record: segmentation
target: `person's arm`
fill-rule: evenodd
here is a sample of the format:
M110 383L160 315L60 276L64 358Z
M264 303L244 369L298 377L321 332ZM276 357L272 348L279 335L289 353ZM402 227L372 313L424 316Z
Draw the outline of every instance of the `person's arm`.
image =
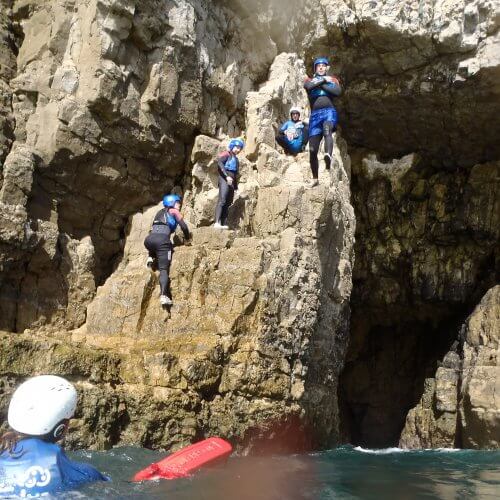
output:
M236 157L237 166L237 170L233 179L233 180L232 184L235 191L238 191L238 183L239 171L240 163L238 158Z
M280 127L279 131L279 135L284 135L284 132L288 129L289 123L289 121L287 121Z
M182 231L184 235L185 240L189 240L191 238L191 234L187 225L183 218L182 214L176 209L170 209L170 211L175 218Z
M218 164L218 168L219 172L223 178L227 180L227 172L225 168L225 164L229 157L229 153L228 152L224 152L219 155L217 162Z
M321 88L329 94L333 96L338 96L340 95L342 90L340 84L337 79L333 77L329 77L329 78L326 82L321 85Z
M89 464L85 463L71 461L62 449L61 449L57 456L57 462L60 470L62 482L65 487L72 487L79 484L96 481L108 481L111 479L99 472L99 471Z
M325 83L326 79L323 77L316 77L312 79L307 79L304 84L304 88L308 91L312 90L312 89L321 85Z

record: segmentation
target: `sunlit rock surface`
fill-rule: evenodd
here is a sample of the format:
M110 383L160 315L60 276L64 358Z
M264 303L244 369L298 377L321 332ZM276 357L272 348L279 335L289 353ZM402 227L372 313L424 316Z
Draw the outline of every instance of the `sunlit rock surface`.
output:
M3 410L14 385L32 373L56 372L76 380L82 392L82 410L73 434L73 445L102 447L121 442L170 447L210 434L225 434L248 449L265 443L267 437L287 436L289 450L303 446L325 447L356 435L368 443L363 427L377 428L383 445L398 439L408 410L431 391L438 360L443 360L443 407L452 407L456 359L450 353L461 324L498 277L498 171L500 126L498 4L490 1L393 1L205 0L92 0L88 2L3 0L0 13L0 329L5 331L2 349ZM309 173L307 152L292 160L272 140L292 104L308 108L302 84L315 55L327 55L344 88L332 172L320 171L321 187L305 191ZM178 245L171 274L175 305L169 315L159 308L156 278L145 269L142 242L158 199L172 189L185 195L184 211L194 232L192 247ZM211 227L217 195L216 156L229 138L238 134L247 139L239 194L230 216L231 233L218 234ZM339 415L338 376L346 364L340 400L361 404L361 413ZM495 446L472 431L463 446ZM346 356L351 303L354 311L350 350ZM353 158L352 196L357 222L350 204L351 154ZM357 224L356 264L352 233ZM379 420L382 413L397 426ZM458 439L450 429L448 442Z

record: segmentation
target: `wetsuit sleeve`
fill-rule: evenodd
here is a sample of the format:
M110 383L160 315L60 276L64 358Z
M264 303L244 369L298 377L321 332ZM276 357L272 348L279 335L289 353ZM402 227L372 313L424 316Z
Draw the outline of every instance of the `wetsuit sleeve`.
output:
M311 79L307 79L304 84L304 88L308 91L312 90L312 89L321 85L325 83L325 81L326 81L324 77L318 77Z
M289 122L287 121L280 127L279 131L281 136L282 135L283 135L286 130L287 130Z
M191 235L188 227L182 216L182 215L179 211L175 209L171 209L170 211L175 218L183 233L186 240L189 240L191 237Z
M225 164L228 158L229 158L229 154L228 152L224 152L219 155L217 162L218 164L218 170L221 175L225 180L227 177L227 172L225 169Z
M333 77L331 77L331 78L321 85L321 88L329 94L333 96L338 96L341 94L342 90L337 78Z
M340 86L334 83L326 83L321 86L322 89L332 96L340 96L341 92L341 90Z
M65 487L72 487L79 484L97 481L108 481L111 479L99 472L99 471L89 464L71 461L64 452L62 449L57 456L57 462L60 470L62 481Z

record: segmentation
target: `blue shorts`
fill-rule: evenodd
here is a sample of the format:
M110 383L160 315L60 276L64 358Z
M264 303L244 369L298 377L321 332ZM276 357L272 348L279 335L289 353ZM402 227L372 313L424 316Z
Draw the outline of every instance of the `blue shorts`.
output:
M309 136L323 135L323 126L324 122L329 122L333 123L333 128L335 128L338 121L336 108L330 107L328 108L322 108L312 111L309 122Z

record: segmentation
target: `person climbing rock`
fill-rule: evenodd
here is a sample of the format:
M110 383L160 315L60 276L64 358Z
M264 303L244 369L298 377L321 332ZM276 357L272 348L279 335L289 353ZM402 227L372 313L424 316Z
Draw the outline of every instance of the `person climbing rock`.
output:
M11 429L0 436L0 498L34 498L47 496L63 490L73 489L84 483L110 480L91 465L70 460L57 442L62 440L67 432L69 421L74 415L77 403L77 392L74 386L62 377L50 375L44 375L31 378L22 383L13 394L8 411L8 423Z
M150 254L147 260L147 266L153 268L155 263L160 272L159 280L160 288L160 305L165 306L174 304L168 292L169 278L169 272L173 251L173 245L171 238L179 224L183 232L185 240L192 238L188 228L180 212L182 199L180 195L172 194L163 196L163 202L164 208L157 212L154 218L150 233L145 239L144 244Z
M219 188L219 196L216 210L214 227L220 229L230 229L227 225L228 212L234 198L234 193L238 190L237 181L239 166L239 161L237 157L244 147L244 141L238 138L229 140L228 150L221 153L218 158Z
M309 187L314 187L318 185L318 154L321 141L323 138L325 142L325 153L324 157L326 169L330 169L333 151L333 139L332 135L337 125L337 112L333 103L335 98L341 94L341 87L337 78L333 76L328 76L329 66L328 58L320 57L313 62L313 78L308 78L303 85L307 92L311 109L311 114L309 122L309 141L310 163L313 179Z
M297 107L292 107L290 110L290 120L287 121L282 125L276 138L277 143L284 149L287 154L295 155L304 150L308 140L308 126L301 119L301 110Z

